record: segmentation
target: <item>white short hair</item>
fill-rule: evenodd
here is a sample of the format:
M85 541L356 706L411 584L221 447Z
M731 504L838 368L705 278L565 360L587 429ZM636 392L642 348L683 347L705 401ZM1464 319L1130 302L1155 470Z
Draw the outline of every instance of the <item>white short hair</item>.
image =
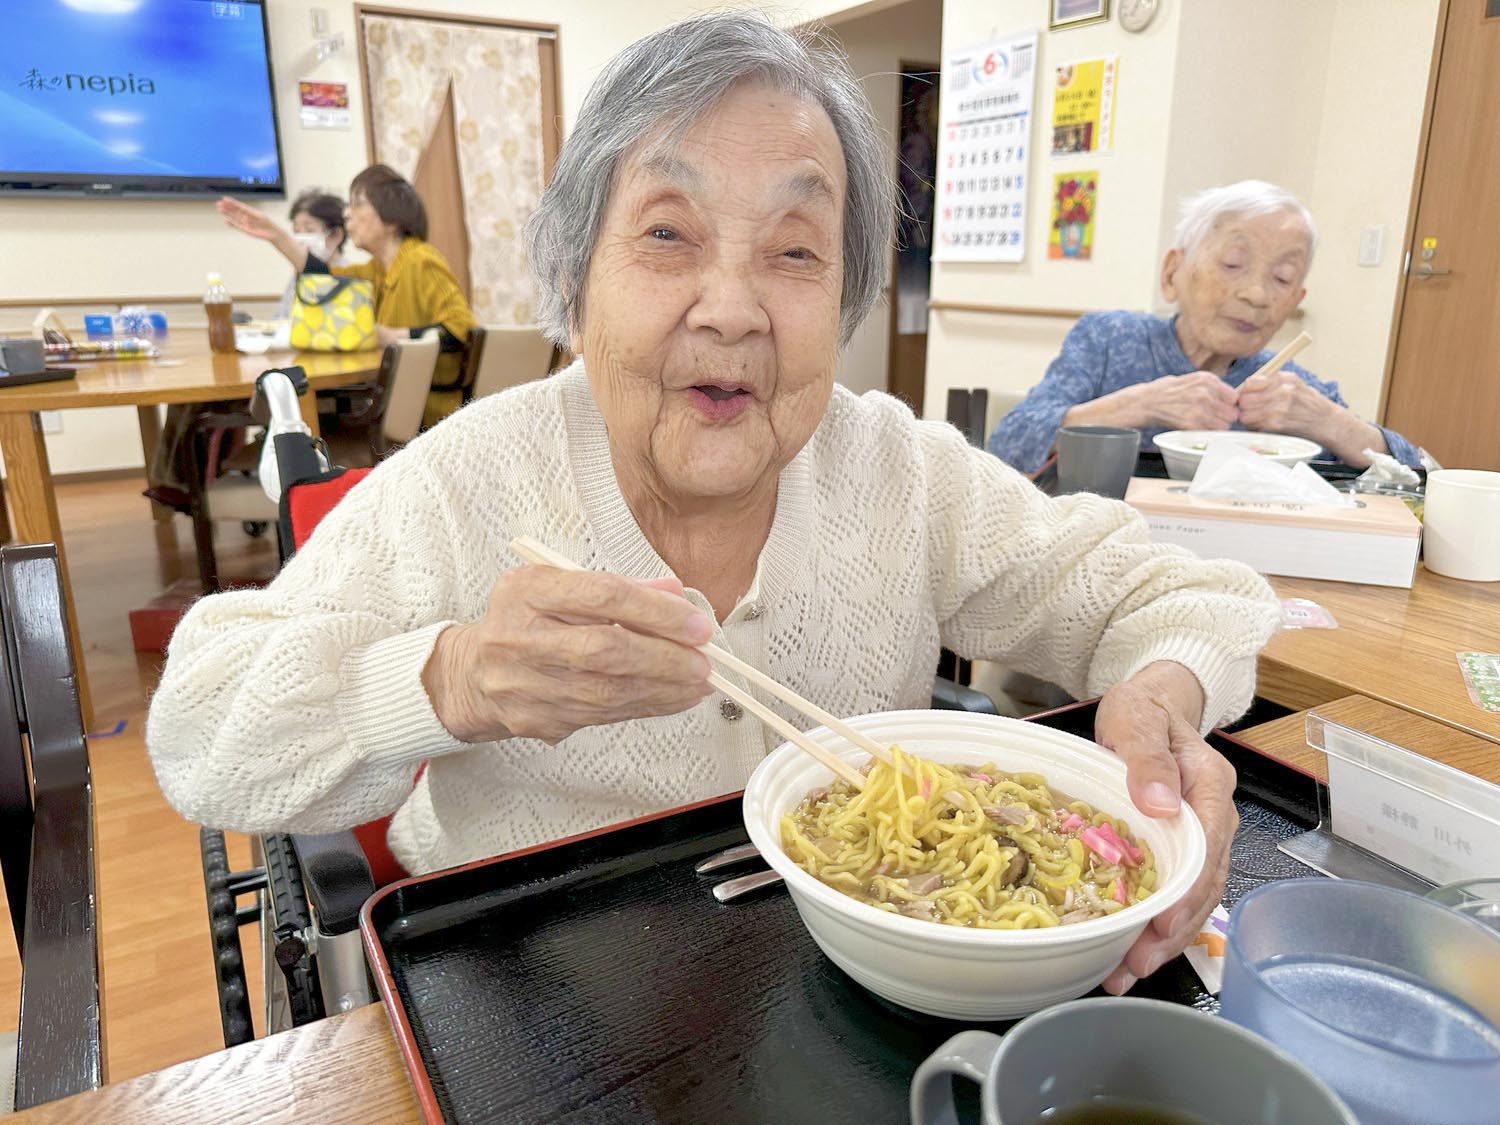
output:
M1281 212L1294 214L1305 226L1308 236L1308 253L1304 274L1310 268L1317 242L1317 231L1310 212L1295 196L1281 187L1260 180L1245 180L1233 184L1206 189L1187 197L1180 206L1174 246L1188 259L1219 219L1230 215L1250 217Z
M679 134L713 107L739 83L751 79L811 101L826 111L842 147L847 183L843 207L842 288L839 342L846 343L875 303L889 273L897 190L880 124L841 47L833 37L815 28L781 29L763 12L702 13L660 30L628 46L606 66L591 88L558 156L551 180L524 231L529 260L537 282L535 319L549 338L566 348L572 332L582 328L584 286L610 194L626 157L640 141L662 129Z

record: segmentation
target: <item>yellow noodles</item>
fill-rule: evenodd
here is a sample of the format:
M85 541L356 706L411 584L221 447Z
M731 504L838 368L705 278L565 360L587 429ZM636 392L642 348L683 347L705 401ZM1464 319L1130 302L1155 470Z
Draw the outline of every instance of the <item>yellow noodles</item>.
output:
M1158 884L1153 855L1145 843L1133 837L1124 823L1050 791L1040 774L1006 774L992 767L947 766L902 753L895 745L890 749L898 770L876 762L862 792L841 781L811 793L781 821L782 842L790 857L830 887L878 908L944 924L982 928L1040 928L1100 917L1148 897Z

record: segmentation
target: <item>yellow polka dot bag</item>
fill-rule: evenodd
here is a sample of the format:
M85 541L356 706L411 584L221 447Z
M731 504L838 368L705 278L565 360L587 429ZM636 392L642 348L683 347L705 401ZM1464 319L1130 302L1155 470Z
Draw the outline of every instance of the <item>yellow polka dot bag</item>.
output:
M376 345L374 284L369 280L308 273L298 277L291 314L290 343L295 349L328 352L350 352L374 349Z

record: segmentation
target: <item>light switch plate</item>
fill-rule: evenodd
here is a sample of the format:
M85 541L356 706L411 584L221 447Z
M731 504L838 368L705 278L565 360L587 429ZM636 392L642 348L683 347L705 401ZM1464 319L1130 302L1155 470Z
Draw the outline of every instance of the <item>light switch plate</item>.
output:
M1384 226L1375 225L1363 227L1360 234L1358 254L1358 265L1369 267L1377 266L1381 263Z

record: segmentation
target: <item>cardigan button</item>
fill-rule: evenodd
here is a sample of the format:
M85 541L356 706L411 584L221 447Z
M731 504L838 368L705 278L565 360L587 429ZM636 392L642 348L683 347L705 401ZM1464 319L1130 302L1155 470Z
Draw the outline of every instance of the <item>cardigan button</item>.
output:
M760 617L762 613L762 609L758 603L752 603L748 608L745 615L747 620L754 620Z
M727 721L738 721L743 715L743 709L736 703L732 700L726 698L721 701L720 708L721 716Z

